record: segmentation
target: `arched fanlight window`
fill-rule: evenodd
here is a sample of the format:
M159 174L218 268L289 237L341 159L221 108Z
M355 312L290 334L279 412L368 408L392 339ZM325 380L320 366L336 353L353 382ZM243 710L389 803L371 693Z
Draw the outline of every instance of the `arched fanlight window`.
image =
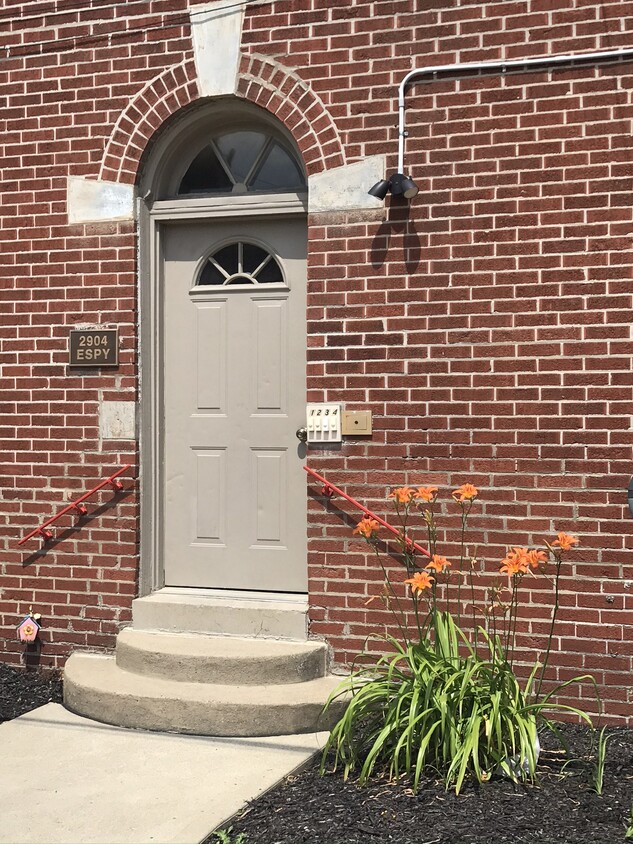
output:
M258 131L243 130L219 134L211 139L193 159L179 185L178 195L221 193L241 194L255 192L275 193L305 189L306 184L302 171L291 150L277 138Z
M278 284L284 282L284 277L280 266L273 254L267 250L255 244L240 240L225 245L215 251L205 262L198 277L197 286L216 286Z

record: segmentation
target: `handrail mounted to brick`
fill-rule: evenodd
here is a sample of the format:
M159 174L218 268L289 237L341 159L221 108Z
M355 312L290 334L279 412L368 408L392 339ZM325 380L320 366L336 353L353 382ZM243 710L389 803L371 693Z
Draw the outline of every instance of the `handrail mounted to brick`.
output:
M50 518L19 540L18 545L22 545L34 536L39 535L42 541L45 543L53 538L53 533L47 528L65 514L74 511L79 517L87 515L87 507L83 502L90 498L93 494L107 485L111 485L115 492L121 491L123 487L122 483L119 479L119 476L132 466L127 464L100 482L90 490L63 508Z
M376 521L389 531L402 539L401 531L371 511L355 499L350 496L342 490L332 484L323 477L307 466L303 466L304 470L313 477L323 484L321 494L331 499L335 495L341 496L366 515ZM427 557L431 557L429 551L414 541L407 537L406 539L407 545Z

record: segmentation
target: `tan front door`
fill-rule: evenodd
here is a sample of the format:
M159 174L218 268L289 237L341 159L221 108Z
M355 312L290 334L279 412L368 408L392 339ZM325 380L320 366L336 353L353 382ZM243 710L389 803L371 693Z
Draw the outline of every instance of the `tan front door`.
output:
M306 321L306 220L294 217L222 222L214 219L163 224L161 233L164 337L163 385L164 427L163 540L165 585L298 592L307 591L305 474L302 470L303 447L294 434L305 418Z

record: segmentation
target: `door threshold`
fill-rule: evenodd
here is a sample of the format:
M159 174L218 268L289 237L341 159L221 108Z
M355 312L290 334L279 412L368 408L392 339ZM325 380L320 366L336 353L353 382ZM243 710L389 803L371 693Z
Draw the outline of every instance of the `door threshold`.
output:
M301 602L307 602L308 597L307 593L281 592L249 590L210 588L165 586L150 595L159 595L190 596L194 598L206 598L232 600L286 602L294 603Z

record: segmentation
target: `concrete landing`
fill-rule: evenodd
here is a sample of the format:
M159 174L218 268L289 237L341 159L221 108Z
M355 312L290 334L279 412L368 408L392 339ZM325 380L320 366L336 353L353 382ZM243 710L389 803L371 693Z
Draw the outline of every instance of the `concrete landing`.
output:
M284 776L304 764L323 745L328 733L255 738L223 738L143 732L100 724L71 713L58 704L51 703L0 726L0 843L10 844L196 844L230 818L247 802L277 783Z

